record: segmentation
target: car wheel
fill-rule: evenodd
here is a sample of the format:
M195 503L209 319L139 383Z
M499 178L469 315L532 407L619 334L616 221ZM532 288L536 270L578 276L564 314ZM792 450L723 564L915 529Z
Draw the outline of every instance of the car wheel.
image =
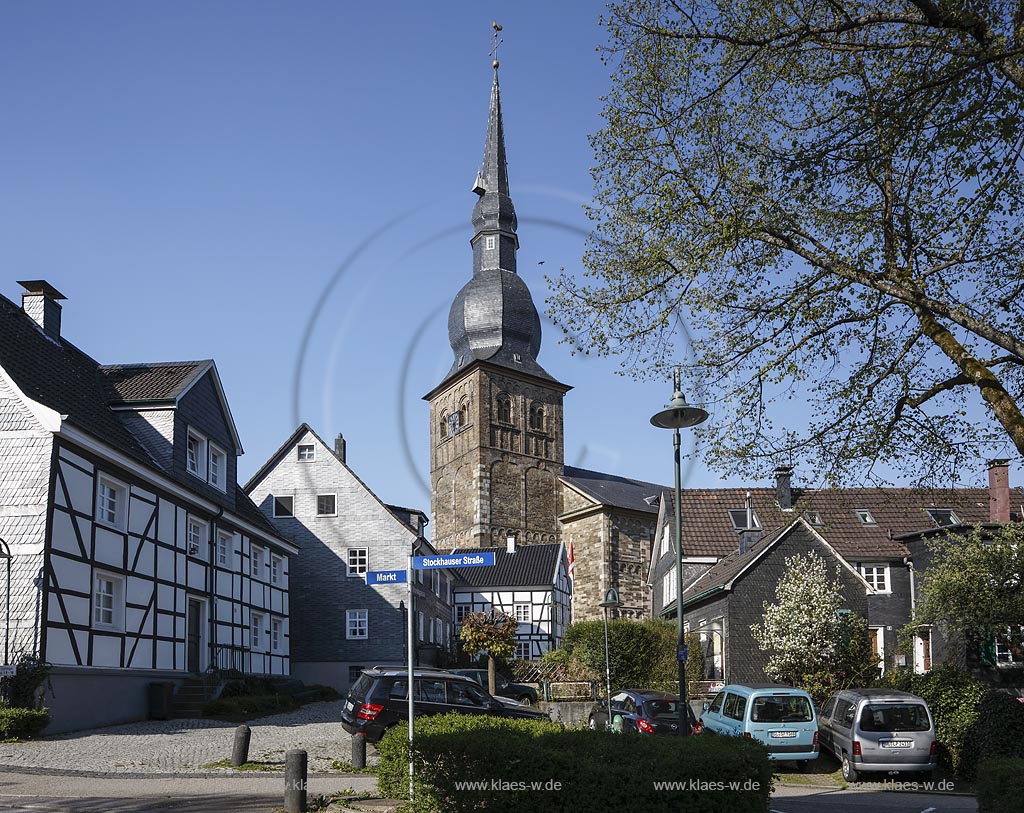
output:
M801 760L797 761L798 772L804 773L808 773L810 766L810 760Z
M852 783L858 782L859 777L858 772L853 765L847 753L844 752L842 756L842 775L845 781Z
M525 694L517 698L517 701L522 704L527 706L531 706L533 704L533 700L531 696Z

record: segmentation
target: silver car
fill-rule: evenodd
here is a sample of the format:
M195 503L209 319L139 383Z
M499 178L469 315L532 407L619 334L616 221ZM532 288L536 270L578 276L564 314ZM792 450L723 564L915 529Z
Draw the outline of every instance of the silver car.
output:
M856 782L862 772L906 771L934 773L937 767L937 758L934 722L926 702L920 697L904 692L885 689L848 689L840 692L829 699L819 714L819 741L822 748L831 752L842 763L842 775L847 782Z

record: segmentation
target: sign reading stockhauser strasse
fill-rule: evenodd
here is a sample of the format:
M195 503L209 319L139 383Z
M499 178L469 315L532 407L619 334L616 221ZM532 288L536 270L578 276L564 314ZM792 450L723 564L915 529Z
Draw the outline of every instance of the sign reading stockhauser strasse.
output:
M425 569L450 568L481 566L493 566L495 562L495 552L488 552L478 553L468 552L456 554L413 557L413 568L418 570Z

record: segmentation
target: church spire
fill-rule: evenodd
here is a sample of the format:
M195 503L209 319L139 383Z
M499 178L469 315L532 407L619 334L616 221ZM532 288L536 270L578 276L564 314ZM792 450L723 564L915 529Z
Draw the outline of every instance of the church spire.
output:
M509 191L507 164L498 75L498 60L493 61L494 75L491 92L483 161L472 190L480 197L474 207L472 219L475 234L471 242L474 249L474 275L486 270L497 269L516 272L516 251L519 246L516 233L517 219ZM495 57L500 40L496 37L502 26L493 22L492 53Z

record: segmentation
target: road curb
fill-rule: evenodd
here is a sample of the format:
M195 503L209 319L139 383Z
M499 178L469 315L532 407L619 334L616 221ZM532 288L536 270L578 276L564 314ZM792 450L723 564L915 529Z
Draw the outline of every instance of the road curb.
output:
M848 785L844 787L833 785L824 785L796 782L778 781L774 784L795 788L806 788L835 791L880 792L908 794L917 794L976 798L976 794L968 792L918 788L919 789L903 788L867 787L852 785Z
M119 778L135 780L152 779L175 779L244 778L263 777L281 780L284 776L283 765L281 770L265 771L236 771L229 769L218 771L145 772L73 770L66 769L29 767L18 765L0 764L0 771L33 775L78 777L83 778ZM333 771L309 771L309 777L342 777L346 778L365 777L373 774L364 773L349 773Z

